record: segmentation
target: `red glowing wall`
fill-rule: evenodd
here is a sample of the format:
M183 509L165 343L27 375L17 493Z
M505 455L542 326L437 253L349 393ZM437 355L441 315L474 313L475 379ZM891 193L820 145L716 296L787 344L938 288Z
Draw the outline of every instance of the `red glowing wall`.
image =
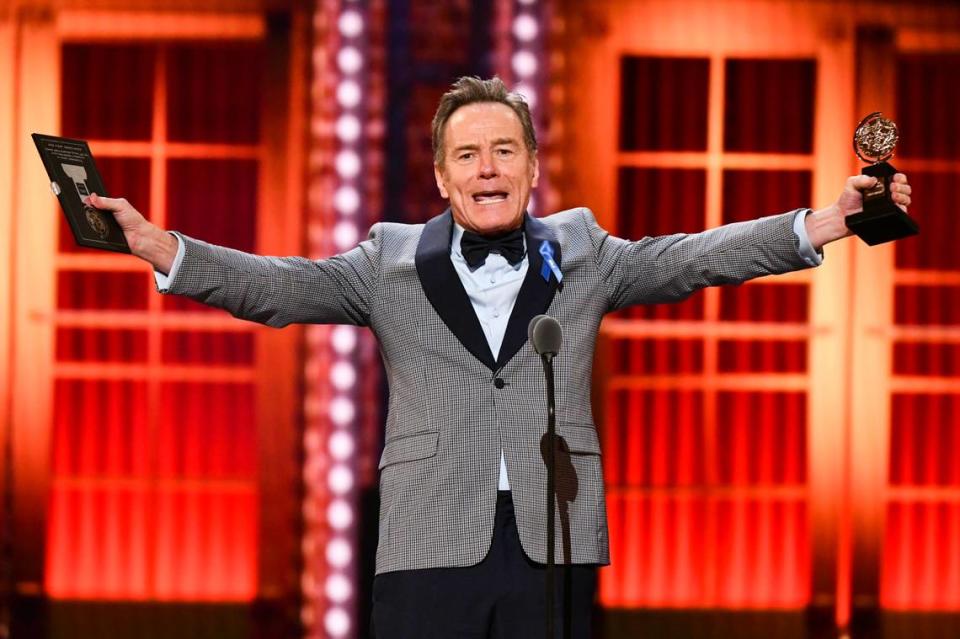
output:
M60 230L57 282L56 369L52 442L52 483L47 532L46 590L53 598L217 601L252 600L257 590L258 532L257 439L256 435L255 336L249 327L190 301L155 294L150 274L135 260L76 248L64 222ZM89 140L111 195L124 196L159 225L244 250L255 250L259 160L261 45L223 42L207 44L64 44L62 51L61 134ZM89 68L101 70L96 85L84 79ZM123 87L123 92L105 91L103 87Z
M884 607L901 610L960 610L960 382L960 357L955 330L960 320L960 254L957 250L958 223L956 214L960 174L954 146L960 141L960 128L952 115L960 101L960 88L955 80L960 72L960 55L942 54L901 55L897 62L897 119L904 133L896 164L908 173L916 191L916 209L924 211L923 232L915 241L896 244L895 325L900 332L893 344L891 375L895 384L891 399L890 453L881 578L881 597Z
M795 330L809 323L808 283L766 281L701 293L680 304L637 308L620 314L634 336L611 339L607 364L602 431L611 533L611 567L602 571L601 601L611 607L798 608L809 603L811 556L807 487L807 397L798 379L807 374L807 343ZM677 153L708 151L708 89L711 69L708 58L623 57L621 68L620 166L618 176L618 233L629 238L700 230L708 226L708 169L675 167ZM737 60L726 61L723 152L780 155L811 153L815 64L810 60ZM811 171L790 169L773 170L730 166L721 172L720 222L734 222L789 209L811 198ZM636 162L627 153L642 154Z

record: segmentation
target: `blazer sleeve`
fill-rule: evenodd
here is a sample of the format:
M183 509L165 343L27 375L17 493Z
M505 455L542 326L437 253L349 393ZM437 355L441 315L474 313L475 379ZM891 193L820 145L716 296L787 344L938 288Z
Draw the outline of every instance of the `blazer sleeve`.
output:
M634 304L649 304L681 301L703 287L725 284L738 284L759 276L789 272L810 266L799 253L799 240L793 230L793 222L799 210L745 222L733 223L696 234L675 234L630 241L613 236L598 225L592 212L582 208L583 220L592 241L596 262L608 296L608 310L615 310Z
M282 327L292 323L342 323L364 326L369 324L371 308L379 276L381 237L379 224L372 227L368 239L349 251L323 260L312 260L301 257L270 257L255 255L211 244L180 235L185 244L184 258L174 279L165 293L182 295L202 303L225 310L236 317L275 327Z

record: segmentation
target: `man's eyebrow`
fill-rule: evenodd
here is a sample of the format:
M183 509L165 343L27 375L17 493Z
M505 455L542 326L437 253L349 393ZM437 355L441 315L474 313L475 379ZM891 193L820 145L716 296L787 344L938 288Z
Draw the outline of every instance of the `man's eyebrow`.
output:
M496 138L491 142L491 146L512 145L519 146L519 141L511 137ZM469 144L464 144L454 147L453 151L456 152L467 150L471 150L475 151L480 149L480 145L473 143L467 143Z

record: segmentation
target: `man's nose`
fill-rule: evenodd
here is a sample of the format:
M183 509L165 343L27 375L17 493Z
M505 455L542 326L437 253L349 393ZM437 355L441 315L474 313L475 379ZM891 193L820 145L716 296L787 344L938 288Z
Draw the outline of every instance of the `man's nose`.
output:
M481 153L480 157L479 172L480 177L487 178L495 177L498 174L492 153Z

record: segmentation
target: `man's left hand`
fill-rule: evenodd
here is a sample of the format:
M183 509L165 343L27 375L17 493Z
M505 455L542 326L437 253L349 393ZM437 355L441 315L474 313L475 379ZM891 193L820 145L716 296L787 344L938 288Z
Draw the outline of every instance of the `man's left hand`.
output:
M872 187L876 182L876 178L863 175L849 177L842 192L836 201L827 207L807 215L805 221L808 237L815 250L819 251L825 244L852 235L845 222L846 216L863 211L863 191ZM905 211L911 203L911 188L904 173L895 173L890 188L892 200Z

